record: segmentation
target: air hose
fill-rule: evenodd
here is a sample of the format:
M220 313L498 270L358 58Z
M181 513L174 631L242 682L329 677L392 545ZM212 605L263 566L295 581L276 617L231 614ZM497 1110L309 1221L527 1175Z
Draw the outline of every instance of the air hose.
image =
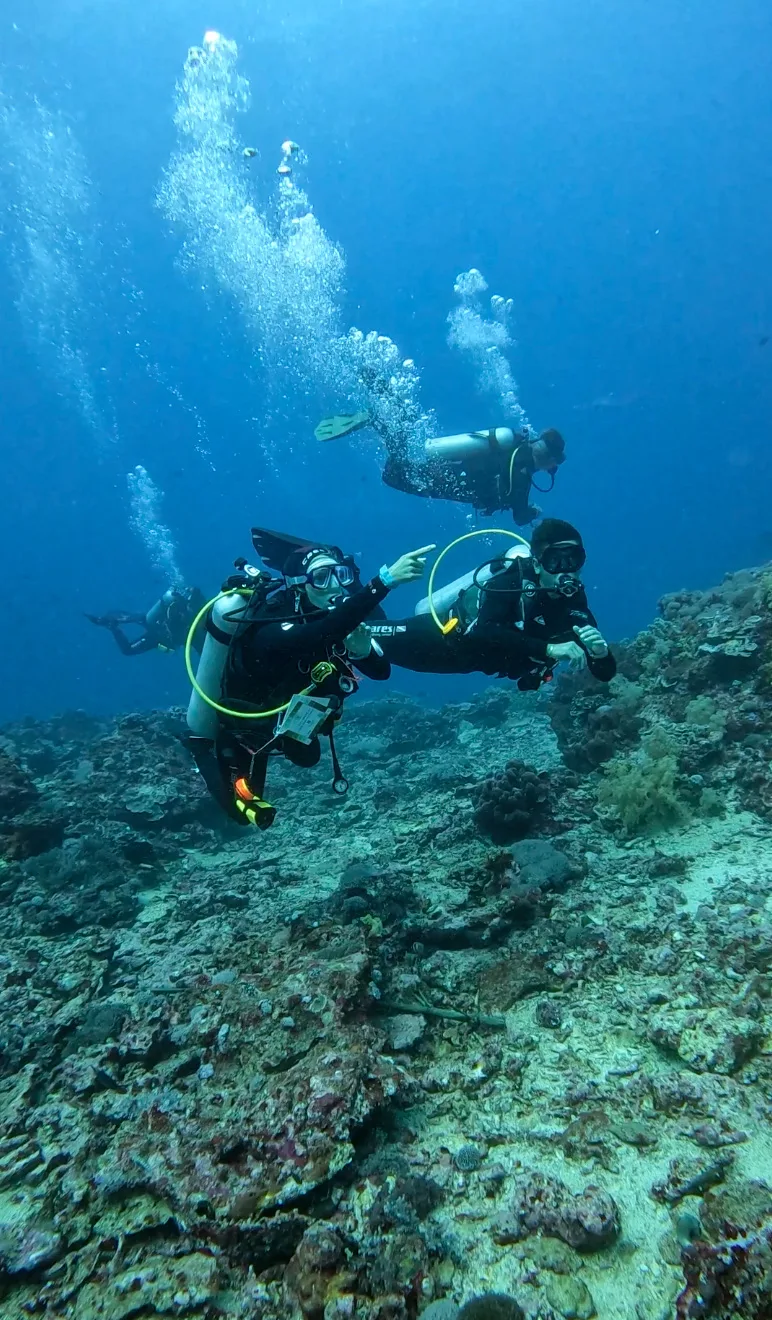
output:
M187 674L193 690L206 704L220 714L230 718L257 720L269 718L283 713L288 708L290 701L268 711L252 712L237 711L224 706L213 699L203 690L197 681L192 662L192 648L194 635L201 622L215 603L225 595L233 595L251 597L254 592L250 589L235 588L228 591L219 593L204 605L194 619L188 634L185 647L185 662ZM324 661L312 671L312 676L326 666L328 672L319 674L319 678L297 695L308 695L328 676L331 669Z
M530 543L523 537L506 529L486 528L476 530L465 534L450 542L439 554L433 566L428 580L427 597L431 617L443 635L447 635L457 627L459 620L454 618L443 624L434 607L433 593L434 583L437 571L447 553L456 546L470 539L481 536L496 535L503 535L526 546L530 550Z

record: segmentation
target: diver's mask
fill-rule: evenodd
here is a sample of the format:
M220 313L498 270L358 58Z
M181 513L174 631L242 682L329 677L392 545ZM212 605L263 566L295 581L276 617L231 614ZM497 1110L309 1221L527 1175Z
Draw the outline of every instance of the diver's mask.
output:
M539 562L546 572L557 577L575 575L580 571L586 561L586 552L583 546L575 541L563 541L546 546L538 555Z
M300 587L309 586L320 591L327 591L337 586L343 589L350 587L354 583L356 575L354 567L348 562L324 564L313 567L306 573L300 576L285 578L288 587Z
M310 570L306 576L306 584L318 590L323 591L331 589L336 585L342 589L349 587L353 584L355 577L353 568L348 563L339 563L337 564L321 565Z

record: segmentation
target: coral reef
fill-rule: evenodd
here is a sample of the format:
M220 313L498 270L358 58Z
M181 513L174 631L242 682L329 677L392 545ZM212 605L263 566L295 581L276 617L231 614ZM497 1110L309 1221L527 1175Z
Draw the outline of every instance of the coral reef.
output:
M634 757L616 758L607 764L597 792L597 802L628 835L646 832L653 832L676 823L684 817L684 808L676 793L677 762L673 756L653 757L643 754Z
M579 674L560 679L547 694L520 694L503 684L437 712L396 694L348 712L339 737L352 788L344 800L329 791L327 772L273 766L269 790L280 816L269 835L252 835L218 816L180 745L181 711L96 720L77 712L6 727L0 737L0 905L0 1317L87 1320L177 1315L222 1320L459 1320L463 1316L624 1320L767 1319L772 1272L772 1105L772 772L772 572L736 573L712 591L668 596L654 625L619 647L620 677L603 692Z
M474 793L475 821L480 831L497 844L511 843L537 831L549 812L549 776L518 760L510 760L503 770L487 777Z

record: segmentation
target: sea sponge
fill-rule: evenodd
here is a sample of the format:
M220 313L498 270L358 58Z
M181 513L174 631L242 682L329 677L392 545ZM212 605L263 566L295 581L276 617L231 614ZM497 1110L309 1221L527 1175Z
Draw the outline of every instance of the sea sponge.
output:
M489 775L472 793L475 807L474 819L478 829L498 844L505 844L520 840L530 833L536 832L549 813L549 776L544 772L540 773L520 760L510 760L501 772Z
M616 758L607 765L597 792L597 802L603 813L619 824L624 832L630 836L652 832L675 824L685 819L686 809L676 792L677 763L673 755L652 756L640 754L634 757Z

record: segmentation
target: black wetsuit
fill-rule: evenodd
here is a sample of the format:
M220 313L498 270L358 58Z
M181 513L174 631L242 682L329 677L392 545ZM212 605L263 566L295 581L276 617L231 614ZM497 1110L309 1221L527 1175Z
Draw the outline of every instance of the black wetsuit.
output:
M540 511L529 503L534 467L531 445L524 436L512 464L512 452L501 448L495 440L495 432L490 432L490 452L471 456L462 460L448 460L438 456L419 461L409 458L406 438L383 435L389 450L383 473L383 483L404 493L457 502L470 505L479 513L489 516L499 511L510 511L517 526L527 525L537 516Z
M168 592L151 609L144 613L113 611L101 616L86 615L93 624L109 629L121 653L126 656L136 656L153 650L174 651L184 646L191 626L196 616L205 604L205 597L197 587L185 592ZM203 622L193 638L193 647L200 653L205 635L205 627ZM138 637L130 639L122 629L127 625L134 625L142 630Z
M384 617L380 605L389 590L377 576L326 611L311 609L305 601L299 610L295 608L296 596L287 590L274 595L253 620L245 624L232 643L223 684L223 704L234 708L274 710L288 702L293 695L313 686L313 696L332 698L331 714L319 732L330 739L336 781L339 775L332 734L345 698L357 690L356 671L374 680L386 680L391 668L381 649L373 647L366 658L349 658L344 641L360 624L374 615ZM282 754L295 765L309 768L320 761L321 747L318 735L308 745L288 737L273 739L277 717L263 720L225 722L214 746L204 740L191 739L187 742L209 789L228 815L244 824L244 816L236 807L233 786L239 778L245 778L252 793L262 800L270 754ZM312 684L311 671L324 660L333 666L333 672L320 683Z
M539 586L530 559L516 559L506 570L497 574L482 591L479 613L470 630L463 633L458 628L444 636L430 615L420 615L407 619L373 624L371 629L392 664L419 672L450 673L478 672L516 680L521 690L535 689L553 677L554 665L546 653L549 645L578 640L573 628L597 627L582 586L570 597ZM599 681L608 682L616 672L616 662L610 651L604 658L587 658L588 669Z

